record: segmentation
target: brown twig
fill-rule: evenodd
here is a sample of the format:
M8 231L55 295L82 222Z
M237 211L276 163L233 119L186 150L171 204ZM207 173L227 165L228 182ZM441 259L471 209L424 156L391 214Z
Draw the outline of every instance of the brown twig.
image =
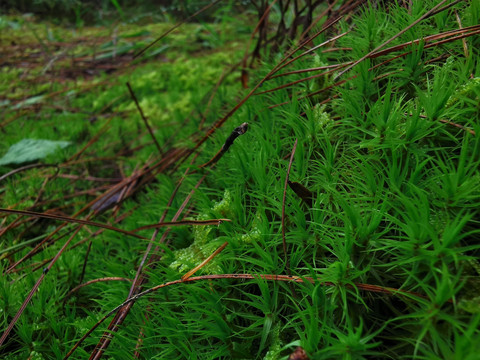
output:
M403 29L395 35L359 59L342 71L335 77L334 81L337 80L344 74L361 62L362 62L370 56L406 32L420 22L431 15L444 4L448 0L443 0L428 11L418 19Z
M19 309L0 338L0 346L4 343L7 338L9 334L24 311L46 275L56 262L64 251L68 246L71 241L78 233L81 230L82 226L80 224L71 236L57 253L50 263L44 270L24 301Z
M122 306L117 308L118 312L110 323L108 328L108 332L105 332L99 341L97 345L89 358L93 359L99 359L103 353L108 347L114 334L118 329L125 319L133 305L133 302L129 302ZM189 202L194 193L205 179L206 175L203 175L199 180L195 186L191 191L177 211L171 221L176 221L183 211L186 206ZM129 299L134 292L135 291L139 291L140 287L138 286L133 287L134 283L129 295ZM164 241L168 233L169 228L163 235L160 242ZM153 262L154 258L152 257L149 263ZM142 284L146 278L141 279Z
M13 214L44 218L79 224L103 228L138 238L144 240L148 240L148 239L135 233L143 230L164 227L176 226L193 225L219 225L223 222L232 220L226 219L196 220L173 221L147 225L137 228L131 231L125 230L106 224L59 215L44 213L39 213L30 211L26 211L0 208L0 212L3 212Z
M92 243L92 239L90 237L90 240L88 244L83 264L81 273L79 278L79 282L80 284L82 283L85 276L86 268L88 260L89 255L91 250Z
M198 265L191 270L189 271L180 278L184 281L191 277L193 275L199 270L207 264L225 248L228 244L228 242L225 242L209 256Z
M144 183L149 180L154 176L149 177L144 175L150 174L154 171L163 171L173 162L179 159L185 152L179 151L168 157L163 158L158 162L150 167L144 169L142 173L135 174L123 180L119 183L109 188L109 190L95 199L85 205L71 217L75 218L91 208L95 203L99 203L101 201L105 201L112 196L122 188L135 181L141 177L145 177ZM21 263L35 254L44 244L52 239L54 235L58 233L68 222L64 222L39 243L31 250L19 260L9 267L6 272L10 272Z
M155 144L160 155L163 153L159 144L157 140L154 135L153 131L148 122L147 118L146 118L142 109L136 97L130 84L127 81L126 85L128 88L131 96L135 104L148 131Z
M102 282L115 281L121 281L132 282L132 280L127 278L119 277L104 277L106 278L101 278L90 280L77 286L76 287L69 291L65 297L66 298L70 297L73 293L86 286L90 285L94 283Z
M68 359L73 353L93 331L105 321L110 316L126 305L133 302L146 295L165 287L190 282L224 279L250 279L248 280L261 279L271 281L280 281L294 283L302 283L309 282L313 284L317 282L324 286L338 286L334 282L324 281L310 277L303 277L287 275L280 275L262 274L258 275L248 274L218 274L216 275L206 275L188 278L184 280L180 279L161 284L144 291L128 299L113 309L102 318L89 330L78 341L65 356L64 360ZM345 285L346 287L355 288L370 292L381 293L389 295L400 295L410 297L416 297L425 299L427 297L418 293L410 292L393 288L367 284L358 283L353 285Z
M242 84L244 88L248 88L246 77L247 59L249 55L249 50L253 39L255 35L259 30L262 25L265 21L269 14L271 9L277 1L278 0L273 0L264 12L258 21L254 29L251 34L247 44L245 48L245 52L244 56L242 60Z
M465 58L468 58L468 47L467 43L465 39L462 39L462 41L464 52ZM459 29L463 29L462 23L457 11L456 10L454 11L457 22L459 26Z
M140 286L146 282L147 277L143 271L145 263L149 255L159 231L156 229L153 234L138 268L132 285L128 294L128 298L132 296L136 292L140 291ZM183 182L190 170L189 166L185 171L183 175L177 183L175 188L172 193L169 199L165 209L159 221L160 222L164 221L174 199L177 193ZM138 336L137 341L136 349L134 355L135 359L139 357L139 351L142 341L144 335L142 327ZM167 229L162 237L160 241L162 244L170 229ZM149 265L154 262L155 256L151 256L150 259ZM197 156L195 156L189 165L193 165L194 161L196 160ZM148 309L147 314L146 319L148 319Z
M282 237L283 249L288 271L289 271L289 267L288 264L289 262L287 254L287 247L285 235L285 211L286 193L288 185L289 177L290 172L293 161L294 156L296 149L298 139L295 139L295 143L294 143L290 157L289 163L286 175L284 186L283 198L282 203L282 221L281 219L282 227Z
M393 51L402 49L410 45L419 43L423 40L427 44L423 48L424 50L442 45L454 41L480 34L479 24L466 28L448 31L443 33L425 37L424 39L419 39L391 47L380 51L370 55L369 58L375 58ZM334 84L327 87L308 94L308 95L297 98L297 100L302 100L316 95L343 84L352 79L356 78L357 74L344 80L340 80ZM319 74L280 86L274 89L254 94L257 95L264 93L269 92L290 86L297 83L315 78L327 74L328 72ZM384 61L368 69L370 71L395 60L399 58L404 57L412 52L408 51ZM268 109L272 109L276 107L288 104L289 100L284 102L269 106ZM430 41L444 38L447 37L449 38L432 43L428 43ZM329 98L321 103L322 104L329 101ZM473 130L465 129L469 132ZM350 63L345 63L344 66ZM338 97L338 95L332 97ZM375 81L378 77L374 79Z
M60 172L59 171L59 166L56 164L48 164L36 163L38 164L33 164L24 166L13 170L1 176L0 177L0 181L2 181L10 176L23 171L35 168L50 167L55 167L56 169L56 173Z
M219 128L242 106L266 81L280 69L281 69L283 64L288 61L291 55L303 47L309 41L305 41L304 43L292 50L288 52L280 62L247 93L228 113L214 123L210 129L205 133L205 135L198 140L193 149L189 150L187 156L193 153ZM325 24L322 28L315 36L317 36L327 30L336 23L340 20L340 17L326 25Z
M282 216L281 220L282 234L282 239L283 249L285 260L285 264L287 271L288 275L291 275L291 272L289 260L287 252L287 246L285 232L286 234L285 219L285 211L286 193L288 185L289 180L289 176L295 153L297 145L298 139L295 139L291 154L287 171L285 180L283 196L282 203ZM295 290L291 285L291 289L293 297L297 298Z

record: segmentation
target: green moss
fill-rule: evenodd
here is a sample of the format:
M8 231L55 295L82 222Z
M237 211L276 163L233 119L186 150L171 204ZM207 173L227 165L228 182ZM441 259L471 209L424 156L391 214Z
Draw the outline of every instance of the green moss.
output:
M174 251L175 260L170 264L170 268L177 270L179 273L183 273L198 265L215 251L220 246L212 234L213 226L193 226L192 229L194 241L188 248L186 248ZM215 204L212 208L211 211L216 214L220 214L223 218L233 218L233 213L231 191L225 190L223 199ZM205 273L220 273L222 269L215 258L202 269ZM207 220L210 216L206 213L198 215L200 220Z
M281 327L279 323L277 323L271 330L269 334L269 336L270 344L269 349L264 358L264 360L276 360L281 359L281 358L280 354L283 346L283 343L280 337L281 331Z
M205 227L199 226L193 231L194 235L194 242L187 248L181 249L174 251L175 260L170 264L170 268L176 270L181 274L186 272L197 266L215 251L219 244L209 235L211 231L211 227ZM202 268L202 272L209 274L221 272L221 268L216 259L215 258Z
M231 244L198 273L324 275L318 282L289 283L260 279L222 279L171 285L140 298L129 314L129 325L120 327L105 356L119 360L132 355L141 329L144 334L141 357L186 358L192 353L211 358L229 357L278 359L294 346L303 346L313 358L333 358L344 355L354 358L448 358L462 346L453 333L463 334L465 353L476 351L469 340L478 338L478 317L466 314L479 312L476 264L470 269L462 259L478 252L478 138L444 123L419 117L428 110L433 118L452 115L474 122L479 88L464 75L475 72L475 60L451 56L454 63L442 73L421 65L416 77L407 81L414 91L405 92L405 82L394 74L407 66L398 55L406 49L387 55L391 62L369 69L387 59L376 57L358 65L342 77L347 83L329 89L327 107L318 105L320 98L298 99L301 95L328 85L321 81L253 97L201 147L194 167L212 157L236 125L248 120L251 127L207 174L191 203L195 219L228 218L233 221L216 226L180 227L171 232L154 265L144 267L150 279L145 288L179 278L211 255L226 239ZM236 40L221 46L224 36L238 36L225 19L226 32L215 24L188 24L150 49L163 53L126 64L121 72L65 79L44 71L46 64L39 60L33 68L5 71L17 100L25 100L20 109L6 103L6 120L19 116L2 128L1 152L25 136L73 142L59 157L47 157L46 162L61 162L88 144L78 163L65 164L57 177L47 178L53 168L31 169L6 179L0 190L5 207L33 206L40 192L45 201L38 210L73 214L113 183L91 181L89 177L129 176L147 161L160 159L124 83L129 81L162 146L176 150L195 141L208 96L224 69L242 56ZM105 230L90 238L96 229L89 225L76 235L77 248L68 247L43 282L9 338L7 346L20 349L17 358L27 358L33 350L46 358L59 358L107 312L126 299L131 283L112 281L89 284L66 298L66 294L82 281L116 276L134 278L149 241ZM291 63L288 70L298 70L317 65L353 61L417 20L435 1L413 2L412 15L393 1L386 12L379 6L356 16L356 26L333 46L358 46L352 50L331 51ZM189 161L185 161L176 172L172 167L121 204L119 212L108 211L94 218L128 230L156 222ZM42 262L54 257L77 225L69 225L16 272L6 273L0 284L0 317L6 327L41 273ZM115 29L99 29L95 46L69 44L73 54L89 59L96 50L106 63L126 59L112 56L115 35L118 47L130 54L165 30L163 26L147 28L148 35L136 34L133 26L120 26ZM2 249L18 246L1 254L4 268L23 257L60 223L42 220L33 226L21 222L1 237ZM320 192L309 210L294 192L287 188L285 211L286 263L281 233L284 182L292 145L297 137L298 143L290 172L291 179ZM217 92L204 125L206 129L234 106L241 91L237 74L232 74ZM437 49L427 48L414 63L442 63L439 53L462 54L461 41L450 42ZM170 217L203 173L199 169L188 174L168 211ZM396 43L439 33L427 19L399 38ZM85 342L74 356L87 358L107 325L103 324ZM252 86L267 73L275 64L255 63L250 72ZM411 291L422 295L374 292L368 285ZM265 81L265 91L306 74ZM441 31L459 29L455 18L445 16ZM37 27L45 43L63 34ZM64 35L74 39L95 32L95 28ZM38 43L24 52L41 60ZM470 5L456 4L460 17ZM56 70L65 70L69 63L58 61ZM351 28L348 21L330 29ZM459 300L458 307L445 303L447 299ZM271 56L280 62L285 51ZM143 230L141 234L149 237L154 230ZM106 131L89 144L104 126ZM78 182L62 175L82 177ZM86 259L85 277L79 279ZM323 281L332 281L338 286L327 286ZM7 217L6 226L17 217ZM394 17L401 11L401 22Z
M230 219L234 218L233 207L232 196L231 192L227 189L226 189L223 196L222 200L218 202L214 205L212 210L216 213L220 214L222 218L230 218Z
M467 99L478 102L480 101L480 77L474 77L476 78L470 79L457 90L449 99L446 106L449 107L454 105L461 100Z
M261 213L257 212L252 222L252 226L250 231L248 233L241 235L241 241L245 243L250 243L259 241L262 235L261 225L263 220L262 221Z
M479 296L469 299L463 299L458 303L459 308L467 312L472 314L476 314L480 313L480 296Z

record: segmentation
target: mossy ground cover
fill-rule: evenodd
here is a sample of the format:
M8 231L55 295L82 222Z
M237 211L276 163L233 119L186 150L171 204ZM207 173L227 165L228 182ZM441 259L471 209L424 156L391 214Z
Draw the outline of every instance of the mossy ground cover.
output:
M2 98L3 121L0 154L25 137L69 141L73 144L42 160L59 168L34 168L10 175L1 182L3 207L70 216L122 180L132 178L132 193L109 209L97 211L89 205L90 219L130 231L160 221L228 219L217 226L188 225L160 228L158 236L152 238L153 229L138 231L143 238L72 223L59 229L60 222L45 218L4 215L2 226L2 276L0 288L2 328L6 328L37 280L46 275L0 351L8 358L63 358L76 342L108 312L139 291L179 279L227 242L227 246L195 274L223 277L197 279L164 287L137 299L107 345L101 338L113 316L85 339L72 358L87 358L100 343L110 358L177 358L249 358L286 359L300 345L311 359L417 358L422 359L475 359L479 352L480 142L480 75L478 34L450 40L448 32L479 25L480 7L474 2L463 2L426 18L374 54L341 75L343 69L405 29L440 2L422 1L410 3L365 4L307 44L320 47L275 74L296 71L285 76L267 76L286 52L265 54L249 72L248 89L242 89L239 70L228 71L242 59L253 26L240 16L235 23L187 24L152 48L148 59L133 60L131 55L172 25L120 26L115 29L83 29L84 33L68 34L68 30L55 29L69 44L70 57L61 55L46 71L47 61L37 61L26 70L9 63L2 68L2 87L18 89ZM7 43L14 57L16 32L30 28L37 36L25 37L20 42L47 59L62 50L38 50L39 38L48 46L48 38L38 34L44 24L31 23L25 28L10 28ZM220 158L215 158L231 131L246 121L249 127ZM159 152L124 84L129 82L161 148ZM56 76L80 59L80 69L72 77ZM67 242L68 246L48 273L43 270ZM87 63L111 67L106 70L86 74ZM341 64L325 75L308 78L335 64ZM140 273L141 289L132 290L132 282ZM296 282L281 281L273 275L293 276ZM272 12L270 21L281 21L281 12ZM253 96L247 95L257 82L262 82ZM36 252L31 249L48 238ZM122 64L112 69L117 57ZM190 156L176 156L185 150ZM244 106L236 106L247 96ZM77 218L87 219L87 211Z

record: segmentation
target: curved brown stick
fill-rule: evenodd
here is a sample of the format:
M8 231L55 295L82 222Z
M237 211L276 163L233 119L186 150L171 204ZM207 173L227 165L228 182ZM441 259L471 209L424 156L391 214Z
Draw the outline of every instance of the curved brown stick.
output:
M287 255L287 247L285 235L285 209L286 193L289 180L289 176L293 160L297 145L298 139L295 139L295 142L293 146L287 171L286 177L285 180L283 196L282 205L282 218L281 222L282 230L282 235L283 249L285 258L285 262L287 267L287 271L288 271L290 275L289 262Z
M409 30L417 24L434 13L437 10L441 8L441 6L448 0L443 0L428 11L418 19L409 25L392 37L359 59L342 71L335 77L334 81L338 80L341 76L350 70L358 64L363 61L382 48L390 43L401 35ZM450 7L453 4L449 4ZM446 10L443 7L442 10Z
M292 275L291 274L290 264L287 252L287 246L285 234L286 231L285 226L285 210L286 194L287 188L289 181L289 176L294 157L297 145L298 139L295 139L295 142L293 146L286 175L282 203L282 216L281 220L282 238L283 248L285 260L285 264L288 275ZM296 300L297 296L295 290L292 284L290 284L290 288L293 296Z
M84 225L88 225L114 231L140 239L145 240L149 239L135 233L138 231L162 227L189 225L219 225L223 222L232 220L228 219L221 219L199 220L189 220L165 222L147 225L135 229L131 231L121 229L107 224L95 222L87 220L78 219L65 216L27 211L0 208L0 212L36 217L45 218L79 224Z
M199 139L193 148L189 150L188 156L194 152L219 128L255 93L269 78L280 70L292 55L312 39L307 40L296 48L288 52L280 62L247 93L228 113L214 123L210 128L204 135L203 137ZM341 17L339 17L327 25L323 26L322 29L314 36L317 36L327 30L339 21L340 21Z
M161 148L145 115L140 105L132 88L129 82L126 82L126 85L134 102L141 117L157 149L160 155L164 154L163 153Z
M12 175L13 175L22 171L28 170L33 168L50 167L55 167L56 169L56 174L58 174L59 170L59 166L56 164L47 164L37 163L35 164L27 165L13 170L1 176L0 177L0 181L1 181Z
M279 281L297 283L302 283L309 282L313 284L320 279L309 277L304 277L285 275L262 274L258 275L246 274L218 274L216 275L206 275L188 278L184 280L180 279L161 284L140 293L128 299L124 302L116 307L108 313L93 326L72 348L65 356L64 360L68 359L73 353L94 330L109 317L117 311L126 305L137 300L141 297L165 287L178 284L206 280L229 279L260 279L272 281ZM400 290L392 288L360 283L358 284L354 284L354 286L361 290L392 295L397 295L412 296L426 299L427 297L421 294L417 293ZM336 286L336 284L332 282L320 282L320 284L326 286ZM352 289L353 285L345 285Z
M208 257L197 266L183 275L181 279L185 281L193 275L200 269L204 266L209 262L225 248L228 244L228 242L225 242Z
M123 281L132 282L132 280L127 278L119 277L107 277L103 278L100 278L91 280L81 284L72 289L66 296L67 299L71 294L72 294L82 288L91 284L99 282L116 281Z
M93 359L99 359L102 355L105 350L109 345L113 336L112 334L117 331L119 327L125 319L134 303L132 302L127 302L125 306L121 306L121 307L115 310L119 310L109 325L107 333L106 331L89 358ZM195 192L203 181L207 175L203 175L194 187L187 196L175 215L171 220L176 221L181 214ZM143 283L143 279L137 279L135 284L133 284L129 294L129 298L132 298L133 291L140 291L139 285L138 287L136 283L139 282ZM163 242L168 232L168 228L164 234L159 242Z

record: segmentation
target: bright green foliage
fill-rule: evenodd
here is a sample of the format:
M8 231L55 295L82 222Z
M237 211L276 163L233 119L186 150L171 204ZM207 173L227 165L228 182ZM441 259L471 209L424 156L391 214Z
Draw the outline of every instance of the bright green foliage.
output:
M217 227L171 227L166 242L160 242L163 228L153 243L158 259L146 269L149 278L145 288L175 280L202 261L227 240L229 245L207 266L195 274L289 274L316 279L314 283L288 283L257 278L253 280L228 279L191 282L165 287L138 300L104 356L117 359L130 359L137 346L145 359L285 359L300 345L312 359L476 359L480 350L480 276L478 260L480 249L480 213L479 38L467 38L469 52L465 57L461 40L426 49L423 42L360 63L342 77L351 79L315 97L301 98L310 92L333 84L333 76L302 82L296 86L252 97L200 147L192 172L186 177L168 210L167 202L189 162L185 161L176 172L161 174L140 193L122 203L122 213L132 212L118 225L128 230L156 222L165 209L169 221L202 175L207 177L193 195L191 219L231 218ZM234 97L245 92L232 76L219 89L209 111L205 112L209 92L221 75L224 66L240 60L242 53L239 45L227 40L220 50L187 56L175 49L164 63L149 63L117 77L118 83L100 84L95 91L71 94L71 106L89 109L90 114L56 113L55 133L81 147L107 123L101 112L110 109L114 114L106 134L88 150L88 155L112 156L131 141L130 149L145 144L131 156L122 156L121 171L130 174L156 151L122 83L129 80L151 124L158 142L176 147L193 146L189 135L197 131L203 116L205 129L239 101ZM67 251L51 271L12 334L10 359L32 357L59 358L103 315L125 300L130 288L130 282L98 282L65 296L79 282L87 245L82 243L73 251ZM318 54L292 63L286 71L356 60L406 27L438 2L414 1L409 12L397 2L388 2L388 9L367 7L338 26L351 32L334 45L345 50ZM84 280L115 276L133 279L148 243L109 231L93 238ZM20 305L23 298L39 275L40 271L8 275L0 281L1 320L3 329ZM459 27L451 11L424 20L388 45L393 46ZM282 239L282 200L288 163L295 139L299 140L289 179L302 184L315 195L310 208L287 187L285 227L288 264L287 268ZM233 129L246 120L250 127L212 169L197 169L215 155ZM20 251L10 256L17 260L28 251L31 241L45 232L38 229L24 237L8 231L2 244ZM479 23L480 6L474 1L454 6L465 26ZM7 206L35 196L19 183L17 199L11 192L16 183L11 179L4 188ZM75 353L76 358L87 358L105 329L105 323L91 335ZM267 80L260 90L271 89L303 77L304 73ZM267 57L249 81L254 84L277 63ZM32 259L31 265L53 256L61 245L56 242ZM109 177L109 170L99 164L83 168L89 174ZM38 128L26 120L26 127L44 138L53 129ZM9 144L16 142L17 121L7 127ZM389 288L394 294L369 291L367 285ZM42 183L34 177L29 184L33 193ZM407 51L406 55L374 68L381 63ZM325 34L314 40L314 46L328 39ZM99 216L98 221L110 221L109 212ZM78 241L89 236L88 230L81 230ZM176 45L166 39L158 47ZM153 230L141 232L150 239Z

